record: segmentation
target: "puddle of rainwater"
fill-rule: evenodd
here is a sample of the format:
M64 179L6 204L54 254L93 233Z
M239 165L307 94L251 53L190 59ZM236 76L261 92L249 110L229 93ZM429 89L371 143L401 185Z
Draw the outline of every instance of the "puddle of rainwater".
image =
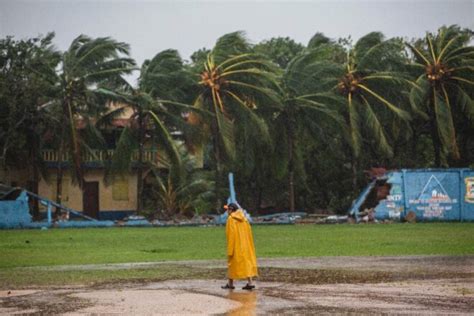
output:
M246 292L236 292L230 291L226 297L231 300L236 301L242 304L242 306L232 310L227 313L228 316L251 315L256 315L257 295L256 291Z

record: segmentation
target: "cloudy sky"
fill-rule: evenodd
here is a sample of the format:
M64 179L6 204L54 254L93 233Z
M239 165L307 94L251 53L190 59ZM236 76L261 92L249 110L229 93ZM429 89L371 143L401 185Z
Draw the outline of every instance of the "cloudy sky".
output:
M442 25L456 24L474 29L474 0L337 0L329 1L317 0L309 1L231 0L211 1L197 0L191 1L173 0L138 1L100 0L0 0L0 36L13 35L18 38L27 38L52 31L56 33L55 43L59 49L65 50L74 38L81 34L86 34L93 37L108 36L129 43L132 49L132 55L140 65L144 59L153 57L159 51L170 48L177 49L186 60L196 50L203 47L211 48L218 37L226 33L238 30L246 31L248 38L254 43L277 36L288 36L305 45L314 33L321 32L332 38L351 36L355 39L371 31L382 31L387 37L400 36L409 38L423 36L426 31L434 31Z

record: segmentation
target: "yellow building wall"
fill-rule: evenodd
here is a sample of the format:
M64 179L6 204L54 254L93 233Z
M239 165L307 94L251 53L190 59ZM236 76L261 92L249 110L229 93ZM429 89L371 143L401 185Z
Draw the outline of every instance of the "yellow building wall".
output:
M137 189L137 176L133 174L124 174L123 178L115 182L120 182L119 187L121 194L117 194L117 184L113 182L107 186L104 181L104 171L100 169L87 170L83 179L88 182L99 182L99 211L124 211L135 210L137 205L136 195ZM77 184L73 183L69 171L64 171L63 180L63 186L62 203L66 206L79 211L83 211L83 193L81 189ZM39 195L43 196L55 201L56 197L56 170L50 169L49 181L41 180L39 187ZM128 181L128 197L123 191ZM115 199L114 196L114 187L115 189Z
M8 169L0 168L0 183L2 183L9 186L12 186L12 184L16 186L23 187L27 187L28 183L29 180L33 178L33 177L27 169Z

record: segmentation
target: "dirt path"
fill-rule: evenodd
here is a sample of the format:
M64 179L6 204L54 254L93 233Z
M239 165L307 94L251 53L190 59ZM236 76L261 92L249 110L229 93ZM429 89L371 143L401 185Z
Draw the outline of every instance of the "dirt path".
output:
M474 255L469 256L394 256L348 257L344 256L330 257L305 257L283 258L259 258L258 263L259 267L311 269L352 269L360 271L411 271L422 269L426 271L437 272L459 272L474 273ZM225 267L225 260L186 260L181 261L140 262L111 264L70 265L58 266L36 267L27 269L36 269L56 271L89 270L113 270L143 268L155 268L165 265L174 265L195 267L218 268Z
M237 283L238 289L230 292L220 289L224 280L175 280L139 284L135 283L117 283L88 287L69 287L45 289L32 289L20 291L0 292L0 315L26 314L97 315L105 314L150 315L195 315L226 314L230 315L283 314L346 313L443 314L472 314L474 310L474 256L451 257L439 256L410 256L406 257L338 257L265 259L259 260L261 271L268 274L273 273L271 278L262 274L260 280L270 279L275 281L258 281L256 291L248 292L240 289L243 283ZM156 267L163 263L140 263L134 264L80 266L81 269L118 269ZM224 261L188 261L173 263L193 267L222 268ZM391 277L373 282L373 278L363 278L364 275L373 275L374 271ZM338 277L325 279L320 278L332 273ZM47 269L72 269L73 267L51 267ZM349 277L357 272L357 278Z

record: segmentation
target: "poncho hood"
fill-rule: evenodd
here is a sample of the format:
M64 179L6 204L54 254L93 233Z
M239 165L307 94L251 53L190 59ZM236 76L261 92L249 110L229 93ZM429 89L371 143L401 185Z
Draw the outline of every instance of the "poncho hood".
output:
M242 209L241 211L240 209L236 211L231 213L230 216L234 219L240 221L244 221L246 220L245 216L242 211Z

